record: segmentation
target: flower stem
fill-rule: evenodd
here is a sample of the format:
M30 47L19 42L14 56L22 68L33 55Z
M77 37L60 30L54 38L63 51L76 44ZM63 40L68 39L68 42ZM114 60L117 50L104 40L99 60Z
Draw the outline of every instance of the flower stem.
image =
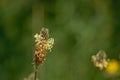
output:
M37 80L37 72L38 70L36 65L35 64L35 69L34 80Z

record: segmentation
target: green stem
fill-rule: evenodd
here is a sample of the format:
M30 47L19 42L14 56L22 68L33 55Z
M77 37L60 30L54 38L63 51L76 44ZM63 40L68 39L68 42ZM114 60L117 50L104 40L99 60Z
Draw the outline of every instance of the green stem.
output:
M34 80L38 79L37 78L37 70L38 72L37 67L35 64L35 71Z

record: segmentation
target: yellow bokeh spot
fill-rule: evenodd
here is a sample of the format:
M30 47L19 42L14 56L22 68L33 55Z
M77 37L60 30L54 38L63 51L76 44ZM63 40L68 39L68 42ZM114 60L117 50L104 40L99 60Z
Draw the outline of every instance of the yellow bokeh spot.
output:
M108 63L107 67L106 68L106 72L110 74L114 74L118 72L119 68L119 62L115 60L110 60Z

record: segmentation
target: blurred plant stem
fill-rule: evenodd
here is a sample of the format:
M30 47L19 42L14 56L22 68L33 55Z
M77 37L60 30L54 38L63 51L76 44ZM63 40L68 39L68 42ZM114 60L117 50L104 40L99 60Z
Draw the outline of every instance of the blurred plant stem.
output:
M34 80L38 79L37 78L38 67L35 65L35 71L34 76Z

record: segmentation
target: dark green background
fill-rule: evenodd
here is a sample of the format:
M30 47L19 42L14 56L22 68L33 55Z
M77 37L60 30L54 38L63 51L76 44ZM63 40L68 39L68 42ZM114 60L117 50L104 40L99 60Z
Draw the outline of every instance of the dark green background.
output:
M22 80L30 74L34 69L32 64L33 58L34 49L35 49L34 45L35 45L33 37L35 33L38 33L41 29L41 28L45 26L49 29L50 33L50 37L54 37L55 41L54 47L51 52L48 53L46 60L40 68L38 74L39 80L120 80L120 78L113 77L109 77L104 71L100 71L94 67L91 61L91 56L97 53L101 49L106 51L107 55L110 59L115 59L119 61L118 56L120 53L120 0L32 0L0 0L0 80Z

